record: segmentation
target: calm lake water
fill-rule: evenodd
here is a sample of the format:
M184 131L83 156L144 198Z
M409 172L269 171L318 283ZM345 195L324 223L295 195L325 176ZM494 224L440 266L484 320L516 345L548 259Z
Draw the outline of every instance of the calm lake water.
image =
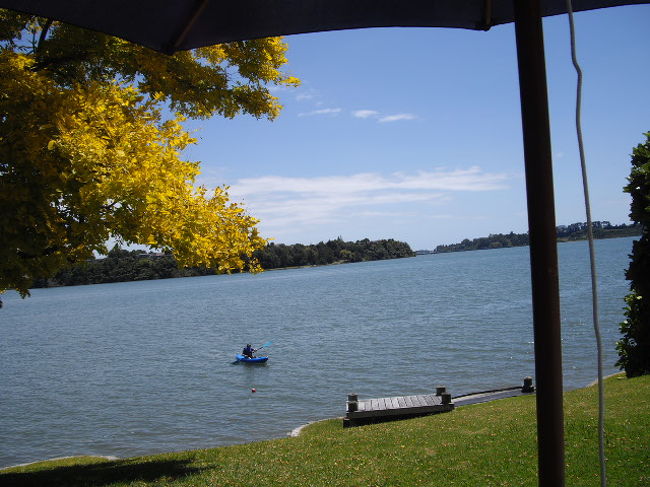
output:
M409 259L266 272L260 275L214 276L33 290L32 297L22 301L14 292L5 295L0 321L2 327L0 393L0 467L61 456L88 454L128 456L217 446L286 436L292 429L310 421L343 415L347 392L356 392L363 397L428 393L437 385L446 385L452 395L518 385L526 375L534 375L534 367L528 248L506 249L423 256ZM596 377L587 243L577 242L559 244L560 260L565 388L583 387ZM602 331L606 351L605 373L615 372L616 344L628 284L624 277L632 242L631 238L597 241ZM267 366L232 365L234 355L248 342L258 345L272 340Z

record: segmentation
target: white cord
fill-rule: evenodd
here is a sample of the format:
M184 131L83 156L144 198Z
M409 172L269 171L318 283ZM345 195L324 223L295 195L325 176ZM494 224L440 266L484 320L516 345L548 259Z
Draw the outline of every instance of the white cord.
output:
M603 351L600 331L599 316L597 276L596 269L594 242L587 174L581 125L582 71L577 60L574 21L573 17L572 0L567 0L567 8L570 30L572 61L577 73L576 120L576 127L581 165L587 224L587 230L591 270L592 292L592 302L593 322L597 348L598 405L599 415L598 429L599 437L599 452L601 487L606 487L607 483L604 439L605 435L605 407L603 373Z

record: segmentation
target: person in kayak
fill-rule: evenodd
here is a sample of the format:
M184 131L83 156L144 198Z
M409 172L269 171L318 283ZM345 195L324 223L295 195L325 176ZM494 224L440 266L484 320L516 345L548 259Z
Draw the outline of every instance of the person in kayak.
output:
M243 348L242 355L249 358L254 358L254 354L256 351L256 349L252 348L252 345L248 343L244 349Z

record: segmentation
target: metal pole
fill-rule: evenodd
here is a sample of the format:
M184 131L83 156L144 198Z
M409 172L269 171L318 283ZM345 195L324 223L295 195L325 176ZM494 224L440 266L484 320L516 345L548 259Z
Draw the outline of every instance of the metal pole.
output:
M535 351L539 485L547 487L564 487L564 446L562 366L558 270L551 149L542 24L539 0L514 0L515 27L518 57L529 226Z

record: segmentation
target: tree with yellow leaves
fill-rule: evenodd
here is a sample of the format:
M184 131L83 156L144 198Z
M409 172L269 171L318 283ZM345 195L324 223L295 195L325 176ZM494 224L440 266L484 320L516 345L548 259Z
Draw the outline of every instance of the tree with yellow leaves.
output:
M272 85L296 85L298 80L282 72L287 47L281 38L269 38L212 46L167 56L111 36L36 17L0 10L0 292L13 287L24 297L34 277L47 277L69 264L91 257L94 252L106 253L105 243L110 237L127 244L140 244L172 252L181 265L214 267L220 271L259 269L251 254L266 245L255 227L257 221L230 199L224 186L211 191L195 185L199 163L180 159L183 148L196 142L181 126L185 118L231 117L241 113L274 119L282 107L267 88ZM166 106L176 113L166 121L161 112Z

